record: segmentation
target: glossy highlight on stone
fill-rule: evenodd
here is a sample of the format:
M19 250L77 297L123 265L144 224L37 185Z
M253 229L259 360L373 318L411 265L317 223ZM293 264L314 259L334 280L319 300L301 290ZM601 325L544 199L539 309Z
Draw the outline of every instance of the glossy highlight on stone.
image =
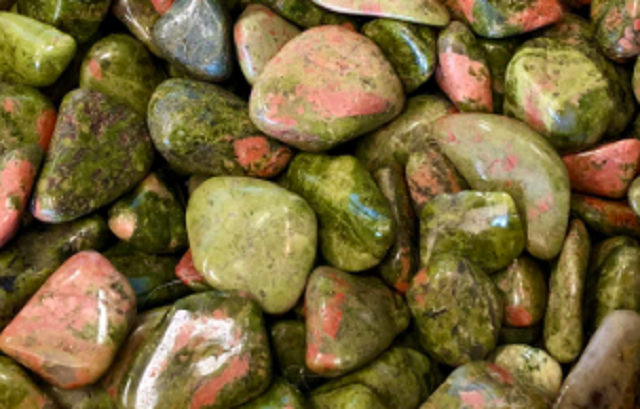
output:
M161 16L155 9L151 1L147 0L113 0L111 10L114 16L124 24L134 36L146 46L151 52L157 56L161 56L161 53L154 41L152 34L154 25Z
M396 0L380 0L376 1L368 0L314 0L315 3L330 10L340 13L374 17L383 17L392 19L427 25L438 26L446 26L449 22L450 17L446 8L437 0L418 0L406 3Z

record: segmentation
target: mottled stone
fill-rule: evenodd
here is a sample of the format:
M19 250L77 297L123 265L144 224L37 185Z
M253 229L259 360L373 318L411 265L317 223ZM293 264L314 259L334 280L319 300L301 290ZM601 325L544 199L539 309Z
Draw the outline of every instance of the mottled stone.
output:
M223 290L241 290L250 293L266 312L274 314L284 313L293 307L303 292L307 277L313 266L317 243L317 222L311 207L300 197L270 182L255 179L235 177L219 177L210 179L204 183L195 191L190 199L187 211L187 225L194 264L212 287Z
M584 320L583 305L586 275L591 246L589 235L584 223L578 219L573 219L570 224L569 231L559 258L553 267L549 281L549 289L548 304L544 321L544 344L547 351L560 363L571 363L579 356L583 346L583 324Z
M272 383L269 389L264 394L248 403L238 407L238 409L305 409L306 407L304 398L300 392L294 387L281 378L276 378Z
M491 79L491 73L483 49L478 43L473 33L462 23L454 21L447 28L440 32L438 39L438 57L439 63L436 73L436 80L439 86L447 95L459 110L465 112L493 112L493 105Z
M640 216L640 178L635 178L631 184L628 191L628 201L636 216Z
M632 208L626 202L606 200L574 193L571 197L571 212L583 220L588 227L598 232L607 236L628 235L633 237L640 238L640 222Z
M109 226L113 234L136 249L148 253L172 253L185 248L188 244L185 215L185 210L177 187L172 185L164 172L152 172L132 191L117 201L109 210Z
M306 364L306 329L304 321L292 320L283 320L275 323L270 330L270 337L274 355L274 362L280 373L288 382L306 391L310 390L322 380L321 376L311 371Z
M310 404L313 409L388 409L370 388L358 384L348 385L348 386L321 394L313 395L310 400Z
M432 28L389 19L376 19L362 26L362 33L377 44L394 68L403 84L406 93L410 93L426 82L434 73L437 65L436 44L436 34Z
M342 14L335 13L316 5L310 0L250 0L254 3L260 3L264 4L283 17L300 27L307 28L324 25L343 25L346 27L355 29L357 25L355 21L351 18Z
M89 385L98 380L109 368L120 346L124 342L135 317L136 309L136 297L125 277L116 270L106 258L94 251L83 251L70 258L52 275L4 330L0 336L0 349L5 353L55 386L68 389Z
M516 204L521 215L526 219L527 249L533 256L543 259L552 259L560 252L565 236L569 217L570 195L569 178L563 162L546 140L522 123L505 117L481 114L457 114L439 120L434 127L434 135L446 155L453 163L473 189L481 191L502 191L510 194Z
M76 54L76 44L74 39L52 27L27 17L11 13L0 12L0 81L4 81L38 87L51 85L57 80Z
M177 0L169 10L155 24L153 28L153 40L164 57L172 63L185 70L193 77L200 80L218 82L226 79L231 75L233 67L232 59L233 51L231 38L232 32L232 23L227 11L217 0Z
M56 409L57 406L52 399L43 392L40 389L23 369L13 361L6 357L0 357L0 407L8 409Z
M276 56L267 65L252 91L250 102L250 115L255 124L265 133L288 144L305 151L324 151L375 129L396 117L402 110L405 101L402 86L391 65L377 46L369 39L349 29L339 26L325 26L310 29L288 42Z
M140 349L123 381L127 387L120 390L119 402L122 407L128 409L169 409L180 408L203 409L219 409L235 407L257 397L269 387L271 373L271 357L261 312L257 304L248 299L232 293L226 294L207 292L190 296L176 302L166 316Z
M579 361L573 368L567 377L562 387L559 397L553 408L566 409L583 407L593 409L618 408L632 408L636 387L640 358L640 316L634 311L616 311L608 315L598 330L591 339Z
M193 291L199 292L212 290L201 273L195 268L192 255L191 250L188 250L175 267L175 275L187 286Z
M315 154L304 153L297 155L290 165L287 176L288 188L304 197L319 218L319 233L320 249L325 259L336 268L351 272L359 272L375 266L383 259L395 239L395 229L392 213L387 200L375 183L373 178L356 158L349 156L332 157Z
M150 167L153 159L153 148L144 119L123 105L102 94L93 91L77 90L67 95L61 105L59 117L49 151L35 189L31 211L38 220L55 223L73 220L112 202L143 179Z
M432 199L423 209L420 215L420 257L422 266L428 266L432 258L441 254L456 255L467 259L485 272L491 273L506 267L523 251L525 242L523 225L513 200L507 193L462 191L456 194L441 194Z
M382 17L414 23L435 26L446 26L449 22L450 18L447 8L437 0L417 0L410 2L402 2L395 0L381 0L377 1L367 0L312 0L321 7L340 13L354 15L374 17Z
M393 339L407 327L409 322L409 312L401 296L391 291L377 277L357 277L329 267L318 267L310 276L305 298L305 306L307 317L306 337L307 345L306 364L313 371L324 376L336 377L352 371L369 363L392 343Z
M68 390L44 384L43 388L55 401L59 405L61 409L118 409L115 402L102 386L98 384L75 389Z
M174 169L182 173L193 173L216 176L225 175L245 175L261 177L275 176L286 166L292 155L290 149L276 141L266 137L252 124L247 112L247 103L230 92L215 85L184 79L171 79L160 85L153 94L149 107L149 128L156 147Z
M282 48L285 44L300 33L299 29L280 17L268 8L258 4L250 4L234 24L234 41L240 66L245 77L250 84L254 85L267 64Z
M491 81L493 105L494 114L502 114L505 95L505 85L507 68L520 42L520 38L501 40L478 38L477 40L484 53L487 64L491 74Z
M448 254L444 254L432 259L427 267L419 272L414 278L407 294L407 301L420 333L421 344L437 361L450 366L459 366L471 361L483 359L495 348L503 319L503 308L500 293L488 276L468 261Z
M136 38L146 46L151 52L157 56L162 55L155 43L153 39L153 28L156 22L162 16L155 9L150 0L112 0L112 12L116 18L122 22Z
M640 1L636 0L598 0L593 2L591 9L591 20L594 26L595 38L599 47L606 56L613 60L620 61L624 61L637 56L640 51Z
M636 239L626 236L616 236L601 241L594 246L590 254L588 265L587 274L587 278L593 278L595 272L600 270L603 264L611 253L618 248L625 246L636 247L640 247L640 243Z

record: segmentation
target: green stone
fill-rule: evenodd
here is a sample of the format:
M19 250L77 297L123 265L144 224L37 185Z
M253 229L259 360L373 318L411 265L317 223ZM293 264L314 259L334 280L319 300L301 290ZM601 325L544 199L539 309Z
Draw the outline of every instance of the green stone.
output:
M474 190L483 191L502 191L510 194L517 206L520 214L526 221L527 242L526 246L529 253L535 257L543 259L552 259L560 252L565 236L569 217L570 195L570 184L566 167L558 155L545 139L520 122L501 116L482 114L457 114L439 120L434 127L434 135L443 151Z
M304 28L309 28L324 25L343 25L355 28L357 25L353 19L344 15L332 12L316 5L310 0L249 0L254 3L262 3L283 17L295 24Z
M195 267L213 288L224 290L239 290L249 292L265 311L272 314L281 314L293 308L304 290L307 277L313 266L317 244L317 221L311 207L299 196L284 189L273 183L256 179L237 177L217 177L205 181L191 196L187 211L187 227Z
M47 385L43 387L54 399L62 409L118 409L115 402L102 386L98 385L94 385L75 389L67 390L57 387Z
M349 385L339 389L312 396L310 400L311 407L314 409L388 409L370 388L357 384L353 385Z
M407 302L420 333L421 344L438 362L451 366L459 366L471 361L483 359L495 348L503 319L503 308L500 293L488 276L468 261L452 255L445 254L431 259L428 267L420 271L413 279L407 295Z
M616 236L601 241L593 247L589 257L587 278L593 278L595 272L600 270L603 264L611 253L618 248L625 246L636 247L640 247L640 245L636 239L626 236Z
M440 194L425 205L420 216L420 254L422 266L427 266L433 257L442 254L456 255L467 259L487 273L494 272L509 265L514 258L518 257L524 248L525 240L523 225L513 199L507 193L462 191L456 194Z
M155 89L165 78L164 72L155 66L151 56L142 43L127 35L121 34L113 34L96 42L85 57L80 74L80 88L100 92L122 103L126 104L142 116L146 115L149 101Z
M368 37L376 43L393 66L404 86L405 92L410 93L426 82L432 76L435 71L437 61L436 50L436 34L432 28L389 19L376 19L364 25L362 29L363 34Z
M499 337L499 345L512 344L523 344L536 345L542 336L542 324L538 324L530 327L516 328L502 326Z
M271 375L271 358L261 311L257 304L250 300L233 293L226 294L206 292L187 297L177 301L157 328L141 347L129 371L122 382L128 387L120 390L119 404L128 409L169 409L182 408L225 409L243 404L258 396L268 388Z
M55 409L58 407L51 398L41 391L38 387L25 371L11 359L0 355L0 407L8 409Z
M636 0L594 0L591 9L591 19L594 29L595 39L600 49L609 59L620 62L624 62L637 56L640 51L640 43L636 37L637 25L636 21L640 16L640 1Z
M291 320L283 320L275 323L270 330L270 337L274 355L275 366L279 369L279 373L290 383L303 390L308 391L318 384L322 379L321 375L316 374L309 369L306 364L306 352L307 352L305 323L303 321Z
M78 252L89 249L100 250L106 243L109 238L108 228L104 220L97 214L73 222L56 225L35 224L24 230L19 236L0 251L0 328L4 328L54 271L69 257Z
M40 87L51 85L59 78L76 53L76 42L72 37L59 31L52 27L27 17L11 13L0 12L0 81L4 81Z
M288 188L304 197L318 216L320 248L323 256L332 265L348 272L359 272L370 268L380 263L393 243L395 236L393 217L388 202L365 167L355 157L349 156L330 157L325 155L302 153L297 155L290 165L287 176Z
M607 200L579 194L571 194L571 213L582 220L591 229L606 236L610 236L627 235L636 238L640 238L640 221L633 210L626 201L621 201Z
M156 45L153 40L152 34L154 25L161 16L154 7L152 2L148 0L113 0L112 7L112 11L115 17L123 23L135 37L147 47L151 52L157 56L161 56L161 52Z
M640 176L632 182L629 188L628 193L628 201L630 206L633 210L636 216L640 216Z
M264 394L248 403L237 407L240 409L268 409L272 408L295 409L306 409L304 398L300 392L293 386L289 384L284 380L280 378L276 378L273 382L268 390Z
M549 27L542 31L543 36L555 39L564 43L573 45L580 44L589 43L594 41L594 33L593 27L588 20L578 15L569 13L564 13L562 19L554 25Z
M494 113L499 114L503 112L504 97L505 91L505 84L507 67L520 43L519 38L505 40L501 40L478 38L478 43L483 50L491 73L491 85L492 89Z

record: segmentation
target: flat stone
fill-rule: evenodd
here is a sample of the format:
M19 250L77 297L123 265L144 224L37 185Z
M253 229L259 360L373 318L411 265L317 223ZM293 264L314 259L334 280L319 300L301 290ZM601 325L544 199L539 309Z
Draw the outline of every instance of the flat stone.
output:
M625 201L617 201L607 200L579 194L573 194L571 197L571 212L575 215L583 220L588 227L606 236L626 235L631 236L636 238L640 238L640 221L631 207Z
M112 12L116 18L122 22L134 36L148 48L155 55L161 57L161 53L153 39L153 27L157 21L161 16L154 7L151 1L147 0L113 0L112 5Z
M8 357L0 357L0 406L5 408L34 409L56 409L57 405L47 394L42 391L22 368Z
M175 275L187 286L192 290L197 292L210 291L211 288L204 277L195 267L191 250L188 250L181 259L175 268Z
M304 398L300 392L292 385L281 378L276 378L272 383L269 389L264 394L248 403L245 404L238 407L240 409L258 409L271 408L294 409L303 409L307 408Z
M107 370L132 326L136 311L136 301L135 294L125 277L116 270L106 258L94 251L84 251L68 259L45 283L0 335L0 349L5 353L55 386L70 389L95 383Z
M404 3L397 0L382 0L378 1L366 0L314 0L314 2L324 8L340 13L372 17L381 17L421 24L436 26L445 26L449 23L450 17L447 8L436 0L418 0L414 2Z
M286 44L276 56L267 65L252 91L250 102L250 115L255 124L265 133L288 144L305 151L324 151L371 131L396 117L403 110L404 96L402 85L390 64L376 45L369 39L349 29L339 26L324 26L309 29Z
M640 29L638 21L640 18L640 1L636 0L613 0L615 1L597 2L591 8L591 20L594 26L595 38L599 47L606 56L615 61L623 62L637 56L640 52Z

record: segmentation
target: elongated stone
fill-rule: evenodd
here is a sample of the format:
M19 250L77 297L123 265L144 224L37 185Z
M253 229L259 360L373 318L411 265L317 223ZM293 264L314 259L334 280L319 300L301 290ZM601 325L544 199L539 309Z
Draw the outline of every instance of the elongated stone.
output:
M119 404L126 409L170 409L177 408L212 409L235 407L257 397L268 388L271 374L271 357L261 312L257 304L250 300L233 293L225 294L207 292L190 296L176 302L157 328L142 346L123 381L127 388L120 390Z
M391 65L377 46L371 40L349 29L339 26L325 26L309 29L286 44L278 54L267 65L252 91L250 102L250 114L253 121L263 132L290 145L305 151L324 151L371 131L396 117L402 110L405 101L402 86Z
M161 56L161 52L156 45L153 39L153 27L157 21L161 16L154 7L151 1L147 0L113 0L111 9L116 18L122 22L136 38L144 44L151 52L157 56Z
M44 389L62 409L118 409L115 402L104 389L101 385L93 385L77 389L67 390L45 384Z
M392 214L388 202L369 173L356 158L349 156L330 157L322 155L305 153L297 155L290 165L287 176L288 188L304 197L318 216L320 249L325 259L335 267L351 272L363 271L380 263L393 243L395 231Z
M210 178L196 190L190 199L187 211L187 225L194 264L212 287L223 290L241 290L250 293L267 313L280 314L292 309L303 292L307 277L313 266L317 244L317 221L312 209L301 197L270 182L255 179L232 177Z
M442 119L437 122L434 129L434 135L446 155L453 163L473 189L481 191L502 191L510 194L516 204L521 215L526 219L527 249L533 256L543 259L551 259L560 252L564 239L569 217L570 195L569 179L566 168L560 158L550 145L542 137L520 122L504 117L481 114L457 114Z
M469 112L493 112L493 106L491 80L491 73L483 51L472 32L462 23L454 21L438 35L438 55L439 63L436 73L436 80L438 84L460 111Z
M343 25L346 27L355 29L357 25L353 19L345 15L332 12L315 4L310 0L252 0L253 3L260 3L264 4L280 15L296 25L307 29L313 27L324 25Z
M318 267L310 276L305 298L305 306L307 317L306 335L307 345L306 364L313 371L324 376L336 377L352 371L369 363L392 343L393 339L407 327L409 322L409 312L401 296L388 289L377 277L357 277L329 267Z
M547 291L546 278L537 263L526 255L516 259L504 270L492 277L494 282L502 294L504 305L504 324L513 327L529 327L539 323L543 318L547 301Z
M436 44L436 34L431 28L389 19L376 19L362 26L362 33L376 43L393 66L404 86L405 92L410 93L426 82L434 73L437 65Z
M77 90L67 95L61 104L60 115L49 151L35 189L31 211L38 220L55 223L73 220L112 202L143 179L150 167L153 159L153 149L144 119L125 106L102 94L93 91Z
M554 409L565 409L583 407L598 409L611 408L632 408L636 387L640 358L640 317L635 311L615 311L608 315L598 330L591 339L580 359L568 375L562 387L559 398L554 405Z
M375 17L383 17L392 19L427 25L438 26L445 26L449 23L450 17L446 7L436 0L420 0L409 3L402 3L391 0L384 0L373 2L369 0L357 0L353 1L341 0L314 0L314 2L324 8L340 13L355 15Z
M299 29L280 17L268 8L258 4L250 4L234 24L234 41L241 69L245 77L250 84L255 84L266 65L278 52L285 44L300 33Z
M571 363L579 356L583 346L583 326L584 318L583 305L586 275L591 246L588 232L583 222L578 219L573 219L570 224L569 231L559 258L552 270L549 282L549 290L548 303L544 321L544 344L547 351L560 363Z
M306 407L304 398L300 392L293 386L281 378L276 378L272 383L269 389L264 394L248 403L245 404L238 407L240 409L263 409L267 408L296 409L305 409Z
M321 376L311 371L306 364L306 354L307 350L306 339L306 329L304 321L292 320L283 320L275 323L270 330L270 334L271 344L273 348L275 365L279 369L279 373L290 383L305 391L309 391L311 389L324 379Z
M157 88L150 101L148 121L150 131L156 147L174 169L182 173L195 173L214 176L227 175L245 175L261 177L275 176L286 166L292 155L290 149L280 143L265 136L253 125L247 114L247 103L231 93L214 85L186 79L170 79Z
M51 85L57 80L76 54L76 43L72 37L61 32L52 27L27 17L11 13L0 12L0 81L4 81L38 87Z
M195 268L192 255L191 250L188 250L181 259L175 268L175 275L187 286L192 290L196 292L208 291L212 290L206 281L202 274Z
M496 346L503 318L503 308L500 293L487 275L466 260L447 254L432 258L428 267L420 271L414 278L407 294L407 301L413 317L420 332L421 345L439 362L451 366L459 366L471 361L484 359Z
M127 243L133 248L148 253L172 253L185 248L188 244L185 215L185 210L176 187L171 185L168 177L161 172L152 172L132 191L116 202L109 210L109 227L116 236Z
M640 178L635 178L631 184L628 191L628 201L629 205L637 216L640 216Z
M455 194L439 194L424 207L420 216L420 257L422 266L428 266L432 258L440 254L450 254L459 256L467 259L484 271L491 273L508 266L524 249L525 237L522 223L513 199L507 193L495 192L482 193L478 192L465 191Z
M106 258L94 251L83 251L70 258L52 275L0 335L0 349L5 353L55 386L68 389L92 384L104 374L111 364L120 346L125 340L136 314L136 297L125 277L116 270Z
M0 329L4 328L38 290L51 274L69 257L78 252L89 249L100 250L106 243L109 238L108 228L104 220L99 215L95 214L69 223L54 225L48 225L36 224L24 230L19 236L0 251Z
M606 56L613 60L623 62L640 54L640 28L637 21L640 19L640 3L636 0L623 1L619 0L596 0L591 8L591 19L593 23L595 31L595 38L599 47Z
M502 114L504 101L506 75L507 67L520 43L519 38L501 40L478 38L477 40L484 53L491 75L491 84L494 113L498 114Z
M165 58L188 72L190 76L203 81L211 81L218 82L226 79L233 73L231 36L232 26L228 13L222 5L217 0L177 0L171 7L155 24L153 28L153 40Z
M367 387L359 384L355 384L321 394L315 395L311 397L310 402L314 409L386 409L386 407L373 391Z
M640 238L640 223L633 210L628 204L622 201L614 201L601 199L594 197L577 194L571 195L571 212L583 220L588 227L598 232L607 236L628 235L633 237Z
M22 368L9 358L5 357L0 357L0 406L5 408L34 409L57 409L57 406L53 400L43 392L40 389Z

